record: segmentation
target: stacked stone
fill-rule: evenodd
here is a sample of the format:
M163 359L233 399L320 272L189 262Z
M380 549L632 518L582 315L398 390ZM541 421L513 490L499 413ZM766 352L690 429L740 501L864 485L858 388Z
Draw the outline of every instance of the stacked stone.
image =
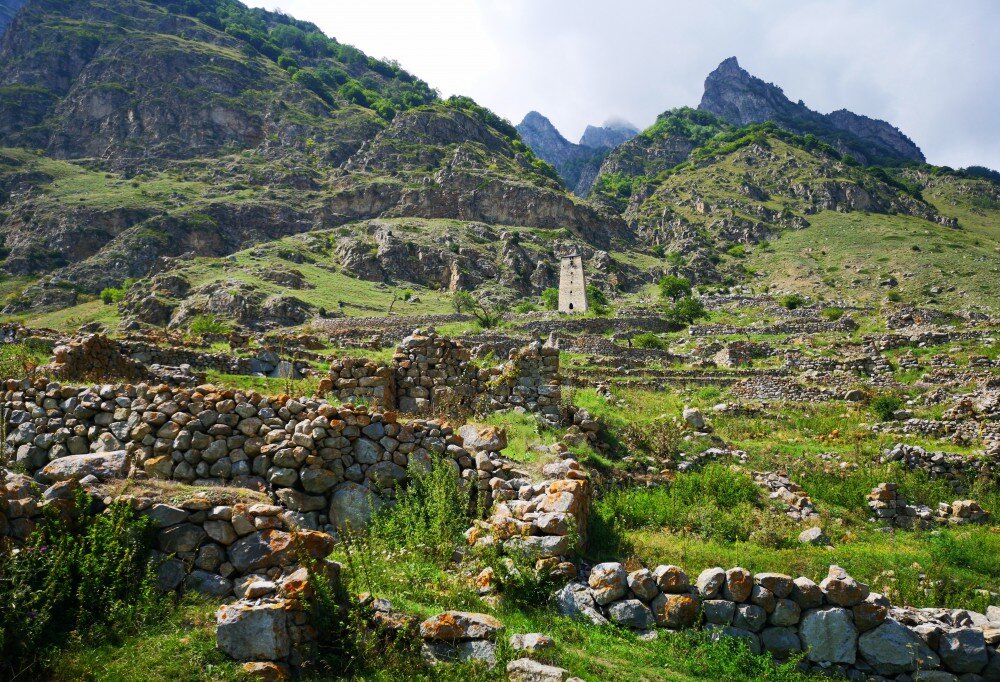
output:
M260 351L254 358L224 353L209 353L173 346L163 346L137 339L111 341L125 355L135 361L145 365L157 364L173 367L188 365L203 370L213 370L229 374L267 376L282 376L283 373L301 376L309 371L309 364L303 360L284 359L274 352L268 350Z
M755 482L768 490L769 498L782 501L786 506L786 515L794 521L802 521L820 517L808 494L799 485L791 481L784 472L753 472Z
M360 358L347 357L331 361L329 377L323 379L319 388L319 394L332 396L342 401L360 400L365 403L379 406L385 409L392 409L396 408L395 375L391 367L384 364L379 364Z
M948 481L953 490L960 492L965 490L966 479L974 477L984 470L988 463L976 458L964 457L960 454L937 451L928 451L922 447L898 442L891 448L885 450L881 459L883 463L900 462L910 470L920 469L928 474L931 479L942 479Z
M144 385L73 388L54 383L6 382L2 400L9 427L8 445L15 449L17 462L43 479L97 466L99 478L122 476L133 461L149 477L201 485L233 484L250 487L268 486L288 509L300 514L299 525L314 529L364 524L406 478L408 466L429 467L436 457L450 464L466 482L477 479L476 463L451 426L436 420L397 421L396 414L348 406L338 407L317 399L269 398L253 393L217 389L209 385L188 389Z
M881 483L875 487L869 495L867 504L874 514L875 519L884 521L890 525L905 529L922 528L929 528L933 519L933 514L929 507L907 505L904 497L899 493L897 483Z
M967 679L1000 680L1000 612L995 613L995 622L978 613L978 625L955 627L947 619L935 620L935 613L922 613L919 626L907 626L913 617L893 609L885 598L849 576L841 567L831 565L827 577L818 585L807 578L774 573L753 573L743 568L708 568L692 581L681 568L671 565L628 571L618 562L595 565L584 583L571 583L557 593L557 602L562 614L582 618L599 625L611 623L641 631L650 631L658 627L674 630L701 626L715 638L732 637L745 641L754 653L765 651L782 660L802 653L815 672L845 674L851 679L868 676L910 681L917 670L941 672L923 679L957 680L956 675L982 675Z
M312 577L306 569L300 567L273 580L255 580L248 585L244 595L239 601L222 606L216 613L216 639L218 648L235 660L244 662L243 669L250 679L275 680L292 679L292 669L308 659L310 645L314 642L317 634L309 619L309 602L313 595ZM313 563L313 571L318 571L335 590L340 577L340 566L333 561L321 560Z
M52 363L47 368L54 377L65 380L82 379L94 377L111 377L124 380L134 380L146 377L146 371L143 365L125 356L119 349L117 343L100 334L90 334L78 339L73 339L64 344L54 347Z
M473 660L484 661L491 669L496 663L496 638L504 631L504 625L497 619L487 614L456 611L448 611L428 618L420 624L420 634L422 641L422 655L429 663L446 662L465 662Z
M295 569L303 554L317 560L324 558L333 548L333 538L327 534L298 528L298 515L279 506L261 503L224 505L215 504L203 497L194 497L175 504L166 504L150 497L123 496L116 499L100 497L95 475L59 480L43 490L27 477L0 470L0 534L20 543L27 539L50 508L61 514L74 508L76 492L82 487L99 508L117 502L127 504L149 519L155 531L153 560L157 568L156 584L161 591L190 590L217 597L243 596L252 582L276 580Z
M560 417L561 387L559 377L559 349L554 337L544 344L536 342L510 353L509 360L498 367L478 368L471 360L471 353L459 342L439 336L432 331L425 334L417 330L400 343L390 364L378 364L354 358L335 360L331 365L330 376L321 383L319 391L345 401L355 399L411 414L423 414L460 409L485 408L491 410L511 409L541 414L553 423Z
M980 506L976 500L957 500L949 504L941 501L938 506L938 516L940 520L951 525L962 525L970 523L981 524L990 522L990 514Z
M566 459L545 466L544 474L555 477L538 483L532 483L527 477L506 479L492 478L490 482L496 502L486 520L478 521L465 533L470 546L481 547L501 544L507 552L519 554L535 560L537 569L550 571L571 578L576 576L576 566L565 559L579 547L585 545L591 498L591 487L587 475L574 459Z
M439 336L432 330L425 334L417 330L398 345L393 361L394 365L398 407L403 412L415 414L427 413L440 406L471 405L475 395L479 393L478 370L471 363L471 354L461 343Z

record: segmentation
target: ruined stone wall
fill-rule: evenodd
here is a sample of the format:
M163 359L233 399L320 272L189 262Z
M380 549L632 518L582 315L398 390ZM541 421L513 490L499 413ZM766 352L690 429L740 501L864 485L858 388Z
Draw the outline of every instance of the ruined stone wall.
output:
M425 333L418 330L403 340L397 348L391 363L387 364L352 358L333 360L329 377L320 386L321 391L330 393L341 401L360 401L411 414L433 414L458 410L497 410L519 408L542 414L554 419L558 417L561 392L559 377L559 350L554 338L545 344L536 342L510 353L508 361L496 367L481 368L473 361L470 350L461 342L438 335L432 331Z
M986 615L962 610L893 607L888 600L834 565L818 585L810 579L777 573L753 573L743 568L708 568L692 580L679 566L667 565L627 571L621 563L611 562L595 565L584 582L572 582L556 595L562 613L586 619L597 625L612 623L637 630L703 628L715 638L732 637L745 641L754 653L768 652L780 660L804 653L805 663L813 673L845 675L848 679L876 679L917 680L916 671L938 671L921 673L919 679L933 680L1000 680L1000 609L991 606Z
M339 526L364 524L405 479L410 466L428 467L436 459L447 461L466 482L476 479L476 461L449 424L434 420L399 421L394 412L340 408L320 399L267 398L258 394L201 386L191 390L141 384L133 386L70 387L43 381L34 385L26 381L6 381L0 400L8 427L7 443L17 463L42 482L53 482L91 473L98 477L122 477L131 468L148 477L200 485L231 485L270 490L302 528L332 530Z

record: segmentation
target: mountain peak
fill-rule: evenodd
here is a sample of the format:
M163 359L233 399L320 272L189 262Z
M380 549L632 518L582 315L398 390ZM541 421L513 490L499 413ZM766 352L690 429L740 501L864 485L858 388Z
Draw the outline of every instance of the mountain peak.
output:
M741 67L735 57L726 58L706 79L704 93L698 108L716 115L733 125L742 126L770 121L789 131L799 134L811 134L866 164L894 164L911 161L922 162L926 159L917 145L891 124L842 109L827 115L809 109L801 101L793 102L786 97L782 89L751 74Z

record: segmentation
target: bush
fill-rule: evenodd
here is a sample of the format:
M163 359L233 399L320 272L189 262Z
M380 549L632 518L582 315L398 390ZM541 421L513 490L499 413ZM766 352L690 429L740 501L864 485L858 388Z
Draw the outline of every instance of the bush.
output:
M519 314L523 314L537 311L538 307L533 303L526 301L520 303L514 308L515 312Z
M189 324L189 333L196 336L200 336L216 334L229 334L232 330L230 325L213 315L203 314L195 317Z
M0 677L11 679L33 667L44 666L47 657L71 638L103 643L135 630L164 612L165 603L156 592L154 582L155 572L149 561L152 542L150 522L123 503L115 503L105 513L93 514L89 497L80 492L69 524L50 513L20 551L0 553Z
M592 284L588 284L586 287L586 295L589 305L596 307L604 306L608 306L608 300L606 294L599 288Z
M661 297L675 302L682 297L686 296L690 296L692 290L690 282L687 278L678 276L668 275L662 278L659 283Z
M785 308L789 310L793 310L804 306L807 302L805 298L798 294L792 294L781 297L778 302Z
M546 288L541 295L541 300L542 304L546 309L553 310L557 310L559 303L559 290L556 288Z
M741 244L737 244L727 249L726 253L732 257L737 258L743 258L746 254L746 250L745 246Z
M844 309L837 307L824 308L820 313L823 318L831 322L839 320L844 315Z
M871 402L869 406L873 413L878 416L881 421L887 421L892 419L894 413L902 407L902 400L897 394L882 394L874 398Z
M636 348L649 349L667 349L668 343L652 332L644 332L633 337L632 342Z
M100 299L106 306L114 303L118 303L124 300L125 296L125 290L118 288L104 288L99 295Z

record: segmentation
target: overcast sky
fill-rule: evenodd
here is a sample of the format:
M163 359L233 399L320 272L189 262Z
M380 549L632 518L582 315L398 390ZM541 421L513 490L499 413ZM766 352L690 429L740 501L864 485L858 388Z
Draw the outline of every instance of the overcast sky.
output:
M930 162L958 167L976 164L1000 168L1000 3L992 0L684 0L249 0L248 5L272 8L315 23L329 35L377 57L392 58L445 95L465 94L516 123L533 108L548 116L567 138L577 142L586 125L621 116L643 129L659 112L677 106L699 104L705 76L724 58L735 55L746 70L783 88L787 96L823 113L842 108L892 122L920 146Z

